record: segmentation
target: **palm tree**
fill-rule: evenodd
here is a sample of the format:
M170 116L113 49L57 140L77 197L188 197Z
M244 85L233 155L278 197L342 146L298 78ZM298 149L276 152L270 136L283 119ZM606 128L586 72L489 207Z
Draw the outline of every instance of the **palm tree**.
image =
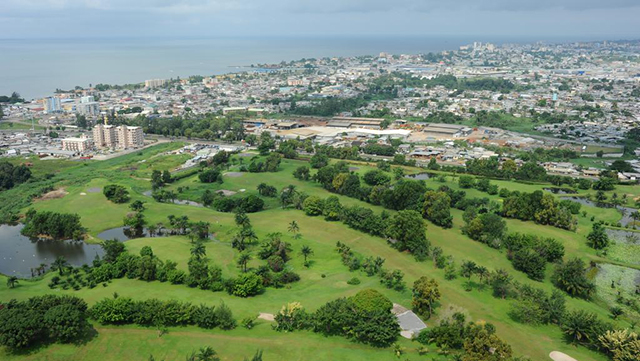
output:
M195 258L200 259L205 256L206 256L206 249L204 243L200 241L196 241L193 245L191 249L191 255L197 257Z
M217 361L221 360L217 357L217 354L215 350L208 346L206 347L202 347L198 352L194 352L187 357L186 360L189 361Z
M47 265L43 263L41 263L37 269L38 269L38 274L41 275L45 273L46 271L46 269Z
M250 253L245 251L240 253L239 258L237 262L238 266L242 269L242 271L246 273L247 271L247 265L248 263L251 259L252 258Z
M60 256L56 258L56 259L52 264L52 268L54 268L58 270L61 276L62 275L64 274L64 269L68 266L68 262L66 260L64 256Z
M294 220L289 224L288 231L292 233L297 234L299 231L300 230L298 225L296 221Z
M308 268L308 264L307 260L308 256L309 256L314 253L312 249L309 246L305 245L302 248L300 253L303 255L304 259L304 263Z
M156 225L152 224L150 225L149 225L147 229L150 237L153 237L158 229Z
M15 276L10 276L7 280L7 286L10 288L14 288L17 283L19 283L19 281L17 277Z

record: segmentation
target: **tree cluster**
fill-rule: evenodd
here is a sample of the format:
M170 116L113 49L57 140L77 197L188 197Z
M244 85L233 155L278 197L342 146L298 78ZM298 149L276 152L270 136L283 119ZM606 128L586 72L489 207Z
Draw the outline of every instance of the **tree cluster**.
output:
M161 327L195 325L202 328L212 329L217 327L224 330L229 330L236 327L236 321L233 317L231 310L223 302L218 306L194 305L188 302L182 302L174 300L164 301L156 299L150 299L142 301L136 301L130 298L122 297L102 299L89 309L90 316L101 324L114 324L118 325L129 324L151 327Z
M309 313L298 303L293 303L283 306L280 312L276 315L274 329L278 331L289 331L308 329L326 336L343 336L355 342L362 343L377 347L387 347L397 340L400 330L396 317L391 311L392 303L382 295L374 290L364 290L349 298L341 298L330 302L320 307L315 313Z
M32 346L39 342L54 342L67 343L75 341L82 337L90 327L87 321L87 305L85 301L79 298L71 296L44 295L30 298L26 301L19 301L13 300L4 304L0 304L0 345L13 349L19 349Z
M38 238L42 236L49 237L55 240L65 240L69 239L78 240L82 240L86 230L81 224L79 215L75 214L68 214L45 211L37 212L32 208L25 214L24 227L20 232L24 235L33 238Z

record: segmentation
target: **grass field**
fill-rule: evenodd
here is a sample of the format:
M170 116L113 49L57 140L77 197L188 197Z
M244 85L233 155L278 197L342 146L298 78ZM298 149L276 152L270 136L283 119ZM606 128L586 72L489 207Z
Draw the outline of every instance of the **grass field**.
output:
M231 308L237 319L256 315L260 312L276 313L282 305L296 300L312 311L332 299L353 295L364 288L375 288L397 303L410 307L411 291L398 292L384 288L375 277L370 278L360 272L349 272L335 251L335 242L341 241L363 256L380 256L386 259L385 268L403 270L408 287L422 275L435 278L440 285L442 299L434 317L426 323L431 326L452 307L466 311L472 320L492 322L496 327L498 335L512 345L516 355L528 355L533 360L546 360L552 350L564 351L580 361L606 360L605 355L567 344L556 326L530 326L515 322L507 315L512 301L496 299L478 284L470 292L466 291L463 279L445 280L443 270L436 269L431 261L417 262L412 256L392 249L385 240L349 228L338 222L328 222L320 217L306 217L302 211L279 208L275 199L266 199L267 210L248 215L260 240L272 232L281 232L284 239L292 244L292 259L287 266L301 275L301 280L281 289L268 288L262 295L246 299L231 296L224 292L213 292L164 283L124 279L113 280L105 287L75 291L51 290L46 286L53 272L38 280L22 280L16 289L7 289L5 277L0 275L0 300L23 299L46 293L67 293L79 296L91 304L114 293L136 299L173 299L215 305L223 301ZM241 360L260 348L265 350L264 360L308 360L310 354L314 360L389 360L393 358L392 349L378 349L350 342L340 337L326 338L309 332L279 333L272 330L268 322L260 321L252 331L241 328L231 331L209 331L191 327L169 329L168 334L159 337L158 330L131 326L111 327L95 325L98 335L81 345L52 345L19 355L0 352L0 359L51 360L118 359L146 360L152 353L157 360L182 358L193 349L207 345L214 347L224 360ZM91 242L98 242L96 235L104 230L121 226L123 218L129 211L128 205L117 205L107 201L101 192L87 192L91 188L99 188L114 182L126 186L134 199L145 200L147 209L144 214L151 223L166 222L168 214L187 215L190 219L210 222L216 239L206 242L207 255L211 263L221 267L224 277L233 277L239 273L235 260L239 254L230 244L234 228L233 214L217 212L211 209L155 202L141 193L151 188L148 178L152 169L172 169L185 160L183 156L165 154L180 145L160 146L104 162L91 162L66 168L61 175L61 185L70 193L62 198L33 203L35 209L78 213L89 232ZM454 227L446 230L428 223L427 235L433 245L439 246L459 264L464 260L471 260L490 269L505 268L519 282L533 285L548 292L554 289L549 280L552 268L548 266L545 282L535 282L514 269L504 253L474 241L461 233L462 211L453 210ZM256 193L257 185L264 182L279 189L291 184L311 195L326 197L331 194L315 183L296 180L292 175L293 170L306 162L285 159L277 173L244 173L239 177L224 176L223 184L201 184L194 175L170 185L171 189L186 188L179 198L198 200L205 189L236 191L238 195ZM611 262L586 246L585 238L590 229L590 217L616 222L621 217L615 210L583 207L588 216L580 216L577 233L517 220L507 220L509 230L556 238L564 244L567 257L574 256L599 262ZM138 252L143 246L150 246L160 259L176 261L180 269L186 269L190 246L188 237L173 236L130 240L125 243L129 252ZM592 302L567 298L567 308L594 311L602 319L609 319L608 297L598 297ZM433 346L427 357L417 355L417 343L402 339L399 343L408 350L401 358L410 360L427 359L444 360ZM493 181L501 187L529 192L549 185ZM299 252L304 244L314 249L311 267L305 268ZM302 239L295 240L286 227L293 219L299 224ZM381 212L382 208L339 195L342 204L358 204ZM473 190L466 190L469 197L487 197L500 201L499 197ZM360 174L372 168L369 164L353 163ZM457 189L457 179L449 175L446 184ZM436 188L443 183L428 179L427 187ZM358 286L346 284L354 276L362 281ZM621 327L628 326L628 321L624 318L616 322ZM262 262L254 259L249 266L256 267ZM228 170L237 171L238 163Z

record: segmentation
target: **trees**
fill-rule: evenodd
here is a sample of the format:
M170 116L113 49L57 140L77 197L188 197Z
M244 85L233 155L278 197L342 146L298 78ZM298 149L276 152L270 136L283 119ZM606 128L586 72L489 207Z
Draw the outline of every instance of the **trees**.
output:
M26 214L24 227L20 232L27 237L37 238L44 235L56 240L62 240L66 239L81 240L86 230L81 224L79 215L75 214L66 214L50 212L46 211L40 212L30 209Z
M64 275L64 270L68 267L68 263L64 256L58 256L54 261L52 264L52 268L53 268L57 269L60 275Z
M365 173L363 179L365 183L371 186L384 185L388 184L391 180L389 176L384 172L376 169L377 170L371 170Z
M320 198L316 196L307 197L303 203L303 209L306 215L311 216L318 216L323 214L324 205L324 201Z
M601 347L609 353L614 361L633 361L637 360L637 356L640 355L640 338L637 333L626 329L622 330L608 330L603 334L598 337L598 341Z
M514 253L512 257L512 261L515 268L526 273L532 280L543 281L546 267L546 260L542 257L535 250L527 248L522 248Z
M114 184L110 184L103 188L103 193L107 199L115 203L124 203L128 202L130 198L129 193L125 187L118 185Z
M144 205L145 202L139 200L135 200L137 201L132 202L129 206L130 209L135 212L141 212L145 210L146 208Z
M473 188L475 184L475 179L471 176L465 175L461 175L458 181L458 183L459 187L464 189Z
M587 244L591 247L595 249L600 250L609 247L609 239L601 222L597 222L593 223L591 232L587 236Z
M293 220L292 220L289 225L288 228L288 232L293 233L295 238L297 237L300 231L297 221Z
M555 269L551 279L556 286L573 297L589 299L595 290L595 285L586 278L585 271L586 273L584 262L578 258L574 258L566 262L559 262Z
M256 274L251 272L247 272L242 274L237 278L233 282L233 286L231 290L231 294L241 297L248 297L256 295L263 291L264 287L262 282L262 278Z
M187 361L218 361L221 359L217 356L217 352L212 348L207 346L205 347L201 347L197 352L193 352L187 357Z
M438 283L433 279L429 279L427 276L423 276L414 282L412 293L413 291L412 307L417 313L426 317L428 312L428 318L430 318L433 312L433 305L439 300L441 296Z
M445 192L427 191L424 196L424 202L422 212L423 217L444 228L451 228L453 224L453 218L450 213L450 207L451 199Z
M577 311L570 312L566 315L561 325L561 328L566 337L573 343L577 343L596 346L595 343L600 335L604 334L607 325L600 321L594 313L590 313L583 310L575 310Z
M202 171L198 176L199 180L203 183L211 183L216 182L221 183L223 182L222 177L222 176L219 170L210 168Z
M483 213L470 220L463 228L463 232L473 239L493 246L495 242L499 242L503 236L506 230L506 222L498 215L494 213ZM468 216L466 220L470 218Z
M275 197L277 194L277 190L275 187L268 185L265 183L260 183L257 187L257 189L260 195L266 197Z
M158 170L153 170L151 175L151 179L152 189L155 190L160 188L165 185L162 179L162 173Z
M418 259L425 259L429 252L430 244L425 235L426 227L419 212L411 210L401 210L394 215L390 220L386 233L391 239L392 244L401 251L408 250Z
M110 240L102 241L101 246L105 252L105 254L103 257L104 262L111 263L115 262L121 253L125 252L125 244L115 239Z
M386 312L390 312L393 307L393 303L386 297L376 290L372 289L365 289L360 291L349 299L352 303L354 307L360 311L367 312L375 312L379 311Z
M73 341L83 334L89 326L86 320L86 314L87 304L81 299L71 296L44 295L30 298L29 300L20 302L14 301L4 304L0 311L0 345L13 349L17 349L32 346L38 341L67 342Z
M309 266L308 259L308 257L314 253L312 249L307 245L304 245L301 249L300 253L304 258L304 264L307 268Z
M303 180L309 180L310 176L310 171L309 167L305 166L300 166L293 172L293 176L298 179Z
M47 310L43 318L45 328L48 332L49 336L64 343L70 342L80 337L89 327L84 310L80 311L77 306L68 303L58 305Z
M318 169L327 166L329 163L329 158L326 154L322 153L316 153L311 157L310 162L312 168Z
M493 332L489 332L486 327L476 332L471 331L472 335L467 336L464 343L464 354L461 361L497 361L509 359L511 358L513 352L511 346L502 340Z
M17 185L25 182L31 178L31 170L27 166L23 165L16 166L6 161L0 161L0 190L5 190L10 189Z
M247 251L245 250L239 254L237 262L238 266L242 269L242 271L246 273L247 271L247 266L248 262L252 259L251 254Z
M7 279L7 286L10 288L15 288L15 287L19 282L18 277L16 276L9 276Z

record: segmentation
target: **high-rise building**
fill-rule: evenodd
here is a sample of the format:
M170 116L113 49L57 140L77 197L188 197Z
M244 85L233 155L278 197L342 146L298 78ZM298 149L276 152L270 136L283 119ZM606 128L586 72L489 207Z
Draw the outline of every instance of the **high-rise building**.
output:
M166 80L164 79L151 79L145 81L145 87L150 88L161 87L165 85L166 84Z
M107 125L97 124L93 129L93 136L96 147L101 148L112 148L119 149L138 148L144 146L144 135L141 127L122 125L124 126L115 127L111 125Z
M143 132L141 127L133 126L128 126L124 125L117 128L117 140L118 142L117 147L123 149L134 148L138 148L144 146L144 137Z
M53 97L44 98L43 101L46 114L47 113L54 113L61 112L62 110L61 101L59 97L51 96Z

